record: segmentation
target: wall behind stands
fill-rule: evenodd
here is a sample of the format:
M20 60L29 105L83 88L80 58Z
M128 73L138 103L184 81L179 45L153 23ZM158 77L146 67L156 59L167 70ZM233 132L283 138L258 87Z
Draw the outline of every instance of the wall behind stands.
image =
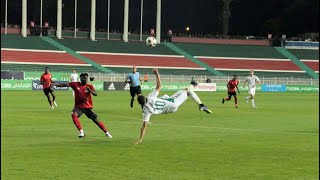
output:
M253 45L266 46L270 46L270 44L269 40L259 40L247 39L249 40L243 39L221 39L205 38L187 37L172 37L172 42L191 43L196 43L215 44L220 44L239 45Z
M17 27L9 27L11 28L7 28L7 33L10 34L21 34L21 28ZM85 38L89 39L90 37L90 32L84 31L77 31L76 36L77 34L77 38ZM108 37L112 40L122 40L122 34L118 33L110 33ZM62 33L62 37L73 38L74 36L74 31L63 30ZM96 39L107 39L107 33L105 32L96 32ZM140 39L140 35L136 34L129 34L128 37L130 41L139 41ZM55 36L56 32L56 31L52 29L53 30L49 30L49 35L51 36ZM150 35L143 35L142 38L143 40L148 39L146 38ZM4 27L1 27L1 34L4 34L5 30L4 31ZM30 31L28 27L27 31L27 35L30 35Z
M253 45L270 46L270 42L267 40L257 40L251 39L247 40L243 39L221 39L207 38L185 37L172 37L172 42L180 42L195 43L199 43L220 44L227 44L248 45ZM11 28L7 28L7 33L10 34L21 34L21 28L17 27L9 27ZM122 40L122 34L120 33L109 33L109 38L113 40ZM77 34L77 38L88 38L88 40L90 36L90 32L82 31L78 31ZM74 31L70 31L64 30L62 32L62 37L68 37L73 38L74 36ZM128 36L129 40L134 41L138 41L141 39L140 38L139 34L129 34ZM96 32L96 38L99 39L107 39L107 33L105 32ZM55 36L55 31L56 30L53 29L49 30L49 35L54 36ZM143 35L143 40L145 40L149 35ZM5 28L1 27L1 33L4 33L4 29ZM30 30L28 28L27 31L28 36L30 34Z

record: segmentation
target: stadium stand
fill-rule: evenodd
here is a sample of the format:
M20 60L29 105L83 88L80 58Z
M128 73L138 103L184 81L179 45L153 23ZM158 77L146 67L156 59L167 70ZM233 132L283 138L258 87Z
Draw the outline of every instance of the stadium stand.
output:
M310 75L306 74L300 67L296 65L289 59L280 54L274 47L260 46L227 45L203 44L181 43L175 43L178 47L188 52L198 59L226 75L239 74L247 74L248 70L254 69L262 75L267 77L274 76L299 77L310 77ZM311 61L305 62L301 60L317 73L319 71L318 66L318 62ZM303 54L309 56L309 51L304 52L300 51L302 55ZM311 55L314 57L316 55Z
M107 41L105 40L93 41L86 39L61 39L51 38L55 41L71 49L75 52L116 73L127 73L131 71L132 64L138 66L141 73L149 73L151 68L155 66L160 67L162 74L168 74L179 75L183 74L190 75L212 75L212 73L206 70L205 66L197 64L186 58L162 44L158 45L154 48L147 47L144 42L131 42L127 43L120 41L113 40ZM207 65L219 71L225 75L231 75L235 74L242 75L247 75L249 69L255 69L257 74L268 77L274 76L295 77L311 77L272 47L264 46L223 45L182 43L175 43L175 45ZM95 72L102 72L100 68L95 67L91 64L82 60L37 37L32 37L24 38L18 35L1 35L1 58L2 70L42 71L45 65L50 66L51 71L70 71L75 68L80 71ZM310 50L289 50L295 55L304 63L317 73L319 72L319 64L318 51Z
M209 44L204 44L184 43L175 43L175 45L182 49L186 51L190 54L194 56L220 57L232 57L253 58L260 58L281 59L285 59L285 57L278 53L273 47L267 46L257 46L231 45Z
M319 60L319 50L299 49L288 49L289 51L297 57L302 60Z
M319 73L319 50L299 49L289 49L289 51L297 57L305 64L317 73Z
M143 69L147 70L151 67L157 66L161 69L163 74L195 74L199 75L206 74L212 74L202 67L198 65L179 55L162 44L158 44L156 48L152 48L147 46L142 42L133 42L127 43L120 41L90 41L83 39L63 39L61 40L56 40L60 43L66 46L75 50L83 56L90 59L99 64L117 73L128 72L128 68L130 68L134 65L138 66L145 68L140 68L140 72Z
M43 41L38 37L34 37L32 36L25 38L19 35L7 34L8 35L1 34L1 48L6 48L25 49L46 50L59 50L59 49Z
M100 71L94 67L90 66L79 66L61 65L43 64L19 64L5 63L1 63L1 71L26 71L30 72L39 71L44 71L44 67L47 66L50 68L50 71L55 72L72 72L73 69L75 69L79 72L84 72L95 73L102 72Z

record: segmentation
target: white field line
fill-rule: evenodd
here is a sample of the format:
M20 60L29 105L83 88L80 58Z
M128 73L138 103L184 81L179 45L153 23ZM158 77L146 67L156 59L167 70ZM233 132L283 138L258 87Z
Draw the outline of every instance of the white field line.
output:
M292 132L278 131L274 131L259 129L252 129L232 128L219 127L209 126L201 126L183 125L179 125L160 123L156 123L156 124L152 122L151 126L163 126L189 128L209 129L216 130L236 131L258 132L275 133L297 134L318 135L316 136L320 135L318 133L298 132ZM142 119L125 116L116 115L108 114L108 116L112 116L126 119L139 120L140 122L132 122L114 121L118 123L131 124L142 124ZM28 117L32 118L47 119L52 117L34 116L26 116L10 114L7 114L7 116L16 117ZM62 120L70 118L69 116L66 116L66 118L54 118L56 119L60 119ZM66 113L69 114L71 113ZM110 120L113 121L115 120Z

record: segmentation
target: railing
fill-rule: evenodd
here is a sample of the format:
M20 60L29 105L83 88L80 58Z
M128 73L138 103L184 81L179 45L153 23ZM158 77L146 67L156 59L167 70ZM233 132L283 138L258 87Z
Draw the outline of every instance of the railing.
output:
M232 80L233 76L217 76L195 75L197 76L191 75L175 75L161 74L161 80L164 82L190 82L193 77L195 78L197 82L204 82L207 80L206 79L210 78L211 82L216 83L227 83L231 78ZM302 77L274 77L258 76L262 84L276 84L297 85L319 85L319 79L310 78ZM114 74L100 73L90 73L90 76L92 76L98 81L103 81L122 82L124 81L127 75L126 73L119 74L119 73ZM156 81L155 75L151 74L149 76L149 81ZM246 76L240 76L239 74L238 79L240 82L244 82ZM2 69L1 71L7 71ZM33 71L36 72L38 71Z
M190 75L166 75L162 74L164 75L160 75L163 82L190 82L193 77L195 78L197 82L204 82L207 80L206 79L210 78L211 82L216 83L227 83L231 78L232 80L233 76L209 76L209 77L205 75L196 76ZM319 85L319 79L307 78L285 77L270 77L260 76L259 78L262 84L282 84L293 85L291 84L298 85ZM92 76L97 80L102 81L123 82L128 74L112 74L96 73L92 73L91 76ZM156 81L155 75L151 74L149 76L149 81ZM247 76L238 76L238 78L240 82L244 82L246 77Z

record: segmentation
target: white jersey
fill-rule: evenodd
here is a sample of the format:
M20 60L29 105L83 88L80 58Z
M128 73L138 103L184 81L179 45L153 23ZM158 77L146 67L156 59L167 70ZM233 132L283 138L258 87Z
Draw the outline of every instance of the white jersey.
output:
M71 76L71 82L78 82L78 74L74 73L72 73Z
M259 78L255 75L251 76L246 77L246 81L248 82L249 86L249 88L255 88L256 84L256 81L260 82Z
M184 102L180 100L180 102L177 101L175 102L176 99L174 97L164 96L160 98L156 97L159 95L159 90L158 92L155 88L151 93L146 96L147 101L143 108L143 121L149 121L151 115L160 114L166 114L175 112L178 110L178 106ZM186 94L184 99L188 98Z

